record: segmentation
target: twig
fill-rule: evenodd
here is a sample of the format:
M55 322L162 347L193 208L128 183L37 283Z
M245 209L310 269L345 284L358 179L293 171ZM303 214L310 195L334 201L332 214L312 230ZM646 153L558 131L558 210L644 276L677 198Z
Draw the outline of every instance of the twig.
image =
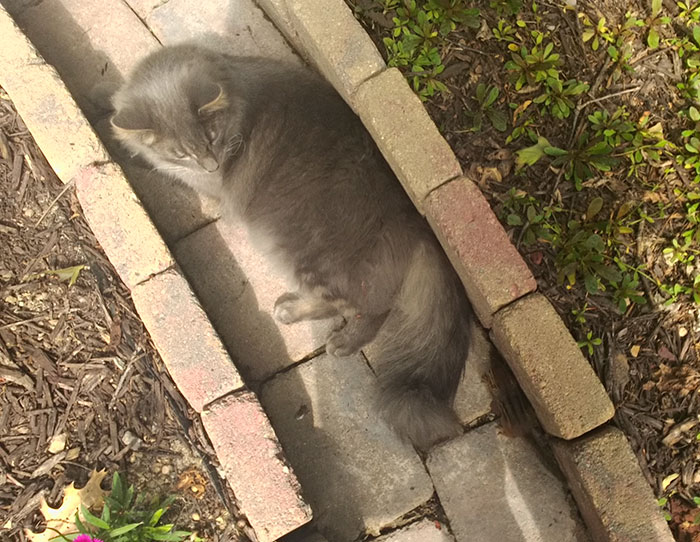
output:
M34 226L36 229L39 225L62 196L72 187L74 183L74 179L71 179L49 205L36 222Z
M593 99L587 101L577 107L577 109L581 110L585 108L585 107L594 103L600 102L611 98L630 93L638 91L643 87L640 86L630 88L626 89L610 94Z

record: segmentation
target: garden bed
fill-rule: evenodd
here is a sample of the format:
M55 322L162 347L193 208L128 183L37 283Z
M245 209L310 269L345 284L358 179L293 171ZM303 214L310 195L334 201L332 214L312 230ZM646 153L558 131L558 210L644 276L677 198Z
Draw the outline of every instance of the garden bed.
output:
M93 469L107 469L106 486L113 472L119 472L140 491L152 497L173 494L178 498L165 519L210 541L248 540L238 530L233 496L216 471L217 461L201 425L171 381L131 303L130 296L85 221L72 185L63 185L51 170L4 92L0 89L0 222L0 356L0 464L0 529L3 539L27 540L24 530L42 531L46 523L39 512L39 501L43 496L53 508L61 505L63 489L73 481L78 488L84 485Z
M696 257L700 250L698 102L697 68L700 64L700 5L670 2L578 4L575 8L538 2L498 1L469 5L451 1L355 0L348 2L388 61L402 70L459 159L465 173L479 185L537 279L538 286L566 322L616 406L615 422L629 438L646 478L667 512L679 540L697 538L695 499L700 491L698 397L700 393L700 362L698 358L700 274Z

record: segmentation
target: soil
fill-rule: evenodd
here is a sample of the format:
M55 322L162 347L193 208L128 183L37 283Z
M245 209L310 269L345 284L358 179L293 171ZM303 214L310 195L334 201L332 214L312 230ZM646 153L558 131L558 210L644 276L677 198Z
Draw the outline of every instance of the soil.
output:
M4 92L0 89L0 308L0 539L26 541L24 530L43 531L45 524L38 508L43 496L53 508L60 505L64 488L72 482L81 488L94 468L108 470L107 483L115 471L121 473L139 492L151 496L176 495L176 501L163 520L212 542L244 542L251 529L237 513L232 493L219 475L215 455L196 414L188 407L165 371L161 361L133 307L126 287L122 284L85 221L72 186L62 184L50 168Z
M566 149L575 141L593 110L606 109L611 114L624 105L632 121L648 117L647 127L660 123L667 140L682 140L680 133L689 123L678 112L689 106L676 85L681 80L677 47L664 44L652 52L645 46L645 30L634 31L631 71L618 71L606 53L606 44L595 52L582 38L582 12L595 22L603 15L611 28L624 23L627 11L643 19L649 15L649 3L608 0L601 2L566 2L576 9L562 9L563 4L536 1L537 13L532 13L532 2L523 2L518 17L528 24L521 41L530 43L529 31L536 28L546 33L560 57L561 79L575 78L590 85L588 90L574 100L578 110L562 121L531 111L514 121L517 111L507 104L521 105L539 94L526 87L518 91L503 65L512 58L506 42L495 40L492 32L501 18L513 22L516 18L498 10L518 1L457 2L480 10L480 28L459 27L446 38L440 50L445 71L437 78L449 89L426 100L427 110L458 157L465 173L477 182L536 277L539 290L548 297L579 341L585 340L587 330L602 340L590 352L584 350L616 406L615 424L628 436L643 472L658 498L670 496L666 508L674 535L681 541L700 541L700 530L693 523L700 513L692 498L700 494L700 423L700 377L698 305L688 295L672 302L652 282L673 283L689 270L669 264L662 251L683 230L685 202L678 194L698 189L689 172L666 158L658 161L647 158L633 176L624 167L595 174L580 191L562 177L562 171L542 161L519 172L514 168L515 151L533 144L527 137L506 141L514 126L527 116L533 133L546 136L553 145ZM630 222L631 233L623 235L625 262L641 266L653 281L643 278L639 287L644 304L630 303L622 312L609 295L589 293L580 280L572 286L561 279L552 245L545 242L524 243L523 228L507 224L503 206L513 188L567 210L569 219L584 220L589 204L595 197L602 200L601 215L614 216L624 202L630 201L650 215L663 207L666 213L652 222L641 219ZM394 11L383 6L401 6L403 2L379 2L372 0L347 0L386 59L384 39L392 37ZM508 129L501 133L485 121L481 129L474 132L468 112L477 110L476 89L479 83L496 86L500 92L494 106L508 116ZM662 40L682 31L674 22L661 29ZM677 2L663 2L663 12L677 20ZM573 311L585 308L585 327Z

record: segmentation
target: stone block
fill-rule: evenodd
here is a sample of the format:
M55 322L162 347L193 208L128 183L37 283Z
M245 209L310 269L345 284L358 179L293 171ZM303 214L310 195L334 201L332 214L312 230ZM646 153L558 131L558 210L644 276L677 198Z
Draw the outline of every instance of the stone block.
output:
M259 542L271 542L305 524L312 518L311 510L302 498L298 481L287 463L282 459L283 454L273 430L255 395L249 392L241 392L218 401L207 408L201 415L205 429L211 440L226 477L240 507L256 533Z
M131 289L148 278L175 265L172 256L129 185L120 168L111 162L102 165L83 168L75 177L77 195L82 207L85 217L104 251L126 285Z
M557 441L554 445L554 451L560 466L568 479L569 485L594 540L602 542L652 541L659 542L670 542L674 540L655 500L652 491L642 473L636 458L623 433L615 427L604 427L573 441Z
M319 529L330 541L353 541L362 533L378 534L379 530L428 500L433 492L432 484L418 456L411 446L401 441L380 418L374 406L378 391L375 377L360 355L340 359L325 355L313 359L276 376L263 385L261 399L316 516Z
M149 52L159 47L159 43L134 12L123 1L107 2L99 0L44 0L21 11L17 17L18 23L46 60L55 67L80 106L90 118L94 119L101 105L96 103L95 89L105 83L120 83L135 64Z
M464 374L458 387L454 402L454 409L462 425L468 425L491 412L492 395L486 377L490 369L490 363L495 351L484 329L476 325L472 335L470 351L467 358Z
M0 33L3 37L3 46L0 52L0 84L10 96L24 122L59 178L65 183L70 181L81 168L94 162L107 160L107 155L99 140L53 68L45 64L34 48L4 10L0 10Z
M376 542L454 542L454 538L449 532L445 526L436 521L432 521L427 518L397 530L389 534L376 539Z
M541 459L541 455L528 440L511 438L501 435L496 424L492 423L477 428L434 449L429 456L427 465L441 503L448 517L454 536L458 542L486 541L523 542L580 542L583 528L577 518L575 506L569 502L564 484Z
M539 420L547 432L555 436L569 440L577 437L608 421L614 415L614 408L601 383L561 319L546 298L539 294L532 294L497 312L493 319L492 336L495 344L509 365L535 410Z
M131 293L136 308L162 358L169 373L186 399L197 412L201 412L205 405L222 396L243 387L243 382L207 317L183 276L177 270L171 269L135 286Z
M510 241L505 231L477 186L465 177L451 181L431 192L425 203L426 216L462 281L477 315L484 326L489 328L493 314L513 301L535 290L536 282L525 262Z
M364 82L353 98L353 105L391 167L418 209L423 212L424 200L428 193L442 184L462 174L461 168L453 152L427 113L420 100L413 92L401 73L394 67Z
M186 41L196 41L219 51L236 55L264 56L294 62L300 62L281 34L265 16L263 11L251 0L213 0L199 3L196 9L192 9L192 3L188 0L169 0L150 12L146 21L153 32L164 45L170 45Z
M348 103L353 104L354 100L352 96L363 82L385 69L385 63L375 45L357 20L344 0L287 0L286 5L287 13L293 29L303 52L333 85ZM277 8L277 12L281 11L280 3L267 1L268 7Z
M263 256L251 242L242 226L217 221L179 241L175 246L176 257L226 346L234 357L238 368L248 382L259 382L296 362L306 358L324 346L331 324L327 321L309 321L286 325L280 324L272 317L276 298L287 291L285 275Z

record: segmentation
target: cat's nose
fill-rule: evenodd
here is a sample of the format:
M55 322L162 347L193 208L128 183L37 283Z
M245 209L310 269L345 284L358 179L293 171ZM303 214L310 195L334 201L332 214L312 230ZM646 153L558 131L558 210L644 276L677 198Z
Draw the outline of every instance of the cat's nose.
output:
M205 170L208 172L213 172L218 171L219 165L215 158L210 156L206 156L197 160L198 164Z

